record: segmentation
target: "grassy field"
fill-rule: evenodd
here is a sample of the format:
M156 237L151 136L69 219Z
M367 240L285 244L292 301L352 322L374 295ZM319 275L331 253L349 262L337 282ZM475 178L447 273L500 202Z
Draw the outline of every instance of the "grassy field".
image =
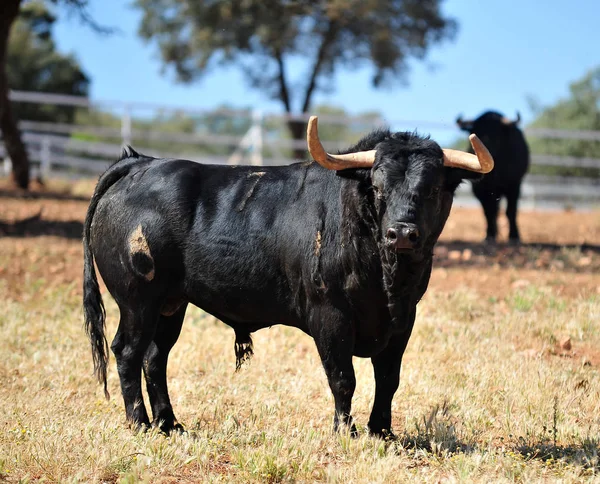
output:
M297 330L278 326L255 333L255 358L236 374L232 330L197 308L189 308L181 338L171 354L168 382L176 414L188 432L168 437L153 431L137 435L126 427L115 365L111 357L109 377L110 402L103 399L102 390L93 378L90 348L82 327L80 227L87 203L85 198L39 195L25 198L0 191L0 481L101 482L407 482L600 482L600 213L523 213L521 219L525 247L482 249L477 242L483 234L482 215L476 209L455 209L437 254L430 289L419 306L416 326L405 356L400 386L394 401L394 428L400 440L388 443L368 436L365 429L375 389L370 361L356 358L357 387L352 410L360 431L360 438L332 434L333 400L312 339ZM118 317L115 302L106 294L109 338L115 333Z

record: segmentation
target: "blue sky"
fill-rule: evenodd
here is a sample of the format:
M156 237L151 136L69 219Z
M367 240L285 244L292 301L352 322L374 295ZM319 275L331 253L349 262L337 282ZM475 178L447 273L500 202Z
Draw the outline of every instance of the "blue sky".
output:
M527 100L529 95L545 106L567 96L569 84L600 63L600 2L593 0L577 0L569 2L553 0L446 0L443 5L444 12L458 20L459 30L455 40L435 47L423 62L412 61L407 83L376 90L370 86L370 69L337 72L332 93L316 95L315 102L344 106L351 114L373 109L381 112L395 129L415 129L431 133L440 143L453 139L458 131L433 129L423 121L452 124L459 113L472 117L489 108L497 109L512 117L518 109L526 123L533 118ZM93 99L147 102L209 109L225 103L238 107L252 106L267 112L282 112L281 106L248 87L239 71L234 68L215 71L191 85L176 84L172 76L162 74L157 49L139 39L136 34L141 14L129 6L130 2L117 0L90 0L92 15L102 24L118 27L120 33L107 37L99 36L73 18L61 18L54 33L60 50L74 53L92 80L91 95ZM293 69L290 73L293 78L301 78L304 71Z

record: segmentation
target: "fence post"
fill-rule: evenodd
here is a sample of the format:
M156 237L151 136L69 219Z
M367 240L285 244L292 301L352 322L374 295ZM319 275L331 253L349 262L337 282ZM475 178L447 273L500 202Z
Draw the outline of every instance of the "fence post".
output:
M251 160L250 161L251 165L263 165L263 159L262 155L263 147L263 140L262 131L263 115L260 110L254 110L252 116L253 122L252 133L253 131L251 144L252 148Z
M7 155L6 155L3 160L3 164L4 176L8 176L11 174L12 168L12 162L11 158Z
M124 111L121 120L121 130L122 142L123 146L131 144L131 136L132 132L131 127L131 107L128 103L124 107Z
M44 136L41 141L40 162L40 175L43 180L49 178L51 171L51 141L48 136Z

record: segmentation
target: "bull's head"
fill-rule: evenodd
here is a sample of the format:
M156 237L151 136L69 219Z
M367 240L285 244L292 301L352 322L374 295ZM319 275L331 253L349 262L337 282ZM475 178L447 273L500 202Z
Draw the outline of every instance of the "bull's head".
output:
M521 119L520 114L518 111L515 119L511 119L495 111L486 111L478 117L474 119L464 119L460 115L456 120L456 124L460 129L469 133L477 135L485 144L491 153L496 157L501 150L503 145L507 145L510 133L517 129Z
M309 119L307 134L308 149L312 157L325 168L336 171L357 168L370 168L370 178L381 223L382 241L386 247L402 252L411 252L437 240L449 212L454 191L462 179L471 177L469 173L483 174L493 170L494 163L489 151L476 135L471 135L470 139L475 155L452 149L442 149L434 141L409 133L390 134L376 144L375 149L337 155L326 153L318 137L316 116Z

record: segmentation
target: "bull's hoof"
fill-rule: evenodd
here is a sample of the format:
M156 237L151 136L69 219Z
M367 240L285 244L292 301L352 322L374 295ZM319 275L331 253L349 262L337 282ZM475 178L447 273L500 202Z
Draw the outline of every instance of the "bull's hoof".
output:
M149 422L129 422L129 427L133 432L137 434L140 433L146 433L151 427Z
M160 419L153 422L152 427L157 428L166 435L170 435L176 433L181 434L185 432L185 428L176 419L173 418L169 419Z
M520 238L516 237L512 237L514 238L509 238L509 242L508 240L509 245L515 247L520 245L521 243Z
M359 434L355 424L353 423L334 423L334 433L344 433L345 431L349 431L348 432L352 438L358 438Z
M394 441L398 440L398 437L393 433L391 429L387 429L375 430L368 429L371 436L376 437L388 442Z

